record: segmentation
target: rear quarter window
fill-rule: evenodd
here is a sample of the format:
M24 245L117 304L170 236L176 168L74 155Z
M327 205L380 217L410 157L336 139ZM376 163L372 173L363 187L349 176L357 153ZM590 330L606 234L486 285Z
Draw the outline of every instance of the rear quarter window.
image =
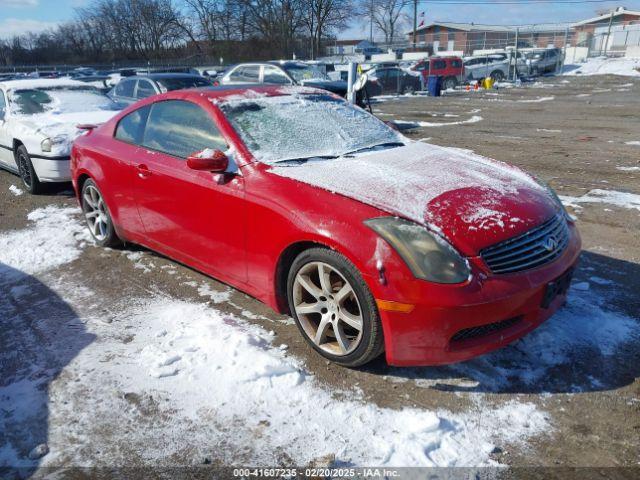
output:
M145 126L150 110L150 106L145 106L123 117L117 125L114 137L117 139L127 143L138 145L142 144Z

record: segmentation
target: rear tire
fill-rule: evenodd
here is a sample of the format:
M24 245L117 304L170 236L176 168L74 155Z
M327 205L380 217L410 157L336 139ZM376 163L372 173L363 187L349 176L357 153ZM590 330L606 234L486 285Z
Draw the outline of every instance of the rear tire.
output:
M493 72L492 72L490 76L496 82L501 82L504 78L504 74L502 71L498 70L497 70Z
M20 145L16 150L15 155L15 160L18 167L18 172L24 186L29 193L35 195L41 194L44 189L44 185L40 181L35 171L30 157L26 148L24 145Z
M454 77L448 77L444 79L442 87L445 90L454 89L457 87L458 83L457 79Z
M89 179L83 183L81 198L81 204L86 223L93 238L98 245L104 247L115 247L122 243L116 233L110 213L101 193L93 180Z
M383 331L375 300L357 268L344 256L332 250L321 248L312 248L301 253L294 261L289 271L287 285L287 294L290 311L305 341L322 356L333 362L346 367L356 367L366 364L380 355L384 349Z

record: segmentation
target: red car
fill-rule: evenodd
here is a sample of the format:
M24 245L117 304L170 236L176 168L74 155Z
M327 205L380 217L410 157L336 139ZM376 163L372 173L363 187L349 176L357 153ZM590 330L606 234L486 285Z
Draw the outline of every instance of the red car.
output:
M446 90L454 88L464 80L464 67L463 60L459 57L452 56L450 57L442 57L434 56L419 62L411 69L420 72L424 78L425 84L429 75L436 75L442 77L442 88Z
M392 365L438 365L465 360L508 344L536 328L563 304L580 249L579 233L552 190L519 169L460 150L411 141L366 112L325 91L301 87L269 87L204 89L171 92L138 102L98 128L84 126L89 132L76 141L72 153L73 184L89 227L99 246L112 246L122 241L138 243L226 282L270 305L275 311L291 313L307 342L324 357L346 366L362 365L384 352Z

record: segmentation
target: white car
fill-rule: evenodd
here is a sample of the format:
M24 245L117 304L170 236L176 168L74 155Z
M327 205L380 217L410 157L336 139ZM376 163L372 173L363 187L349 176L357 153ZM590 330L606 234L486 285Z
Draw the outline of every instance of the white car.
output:
M65 182L70 180L70 153L72 142L84 131L76 127L81 124L100 124L110 119L120 108L117 104L97 89L82 82L65 79L33 79L0 82L0 167L18 174L29 192L34 194L41 193L44 182Z

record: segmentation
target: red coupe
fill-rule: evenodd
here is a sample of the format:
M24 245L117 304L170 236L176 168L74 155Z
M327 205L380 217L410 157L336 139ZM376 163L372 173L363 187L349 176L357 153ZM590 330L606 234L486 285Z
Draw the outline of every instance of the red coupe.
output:
M392 365L434 365L461 361L506 345L536 328L563 304L580 250L579 233L551 188L517 168L461 150L411 141L363 110L326 91L301 87L270 87L205 89L171 92L136 103L100 127L84 126L88 133L76 140L72 153L73 184L89 227L98 245L111 246L124 241L142 245L213 276L294 317L304 339L323 356L345 366L360 366L384 352Z

